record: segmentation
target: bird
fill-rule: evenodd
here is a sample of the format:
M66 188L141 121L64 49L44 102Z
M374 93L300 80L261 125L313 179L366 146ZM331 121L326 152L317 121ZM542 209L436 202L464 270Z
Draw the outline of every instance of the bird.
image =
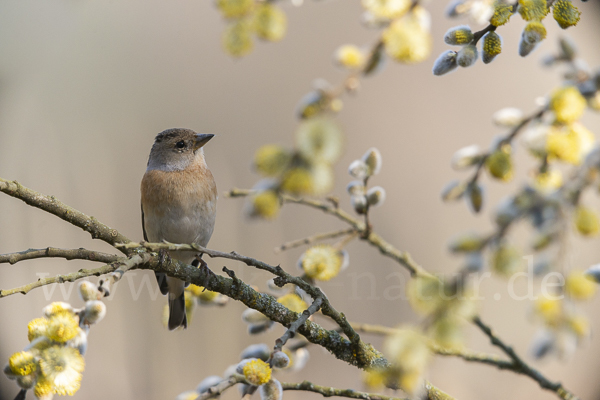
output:
M206 163L203 146L215 136L211 134L199 134L190 129L180 128L163 130L156 136L150 152L146 170L141 182L141 205L142 225L144 240L150 242L193 243L206 247L213 233L216 216L217 188L213 176ZM168 296L169 315L168 322L168 330L174 330L181 326L187 328L184 291L187 284L183 281L176 278L168 277L163 273L155 273L161 293ZM195 251L178 251L172 257L184 263L207 268L206 264Z

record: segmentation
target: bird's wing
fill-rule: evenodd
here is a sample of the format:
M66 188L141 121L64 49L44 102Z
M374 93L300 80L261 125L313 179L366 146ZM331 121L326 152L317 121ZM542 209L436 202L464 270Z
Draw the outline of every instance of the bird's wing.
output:
M168 294L169 290L168 283L167 284L166 274L162 273L155 272L155 276L157 280L161 294L165 295ZM147 235L145 227L145 221L144 214L143 205L141 205L141 215L143 235L145 241L149 241Z

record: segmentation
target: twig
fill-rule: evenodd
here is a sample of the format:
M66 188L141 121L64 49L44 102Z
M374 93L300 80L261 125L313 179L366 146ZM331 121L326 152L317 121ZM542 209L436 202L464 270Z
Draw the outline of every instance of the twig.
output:
M292 390L299 391L307 391L320 394L324 397L343 397L356 399L375 400L407 400L403 398L387 396L382 394L361 392L350 389L341 389L317 385L308 381L304 381L299 383L291 383L281 382L284 391Z
M293 248L298 247L304 245L308 245L312 243L328 239L331 239L351 234L351 233L355 232L355 228L348 228L331 232L318 234L298 240L292 241L285 243L280 246L275 248L274 251L277 253Z
M275 345L275 350L282 350L283 347L289 339L294 337L298 328L304 324L308 319L312 315L319 311L320 308L323 301L323 297L317 297L313 302L307 309L303 311L300 317L294 322L293 322L282 336L276 340Z
M99 239L112 245L116 243L125 243L130 240L115 230L101 223L95 218L87 215L59 201L53 196L44 195L23 186L19 183L15 181L10 181L0 178L0 191L23 201L29 205L43 210L60 218L86 231L95 239Z
M213 398L218 397L225 391L231 387L239 383L246 383L245 378L241 375L235 374L228 379L224 380L216 385L211 387L205 392L199 395L195 400L208 400Z
M497 336L494 333L490 327L483 323L479 317L474 317L473 321L489 338L491 343L502 350L513 362L514 366L514 371L528 376L534 380L544 389L555 392L561 399L568 400L578 400L578 397L564 388L561 383L550 381L546 378L538 371L532 368L521 359L516 353L512 347L506 344Z
M120 257L115 255L90 250L82 248L76 249L64 249L49 247L42 249L29 249L24 251L4 254L0 255L0 263L7 263L14 264L20 261L41 258L63 258L67 260L72 260L76 259L81 260L96 261L106 263L110 263L115 261Z

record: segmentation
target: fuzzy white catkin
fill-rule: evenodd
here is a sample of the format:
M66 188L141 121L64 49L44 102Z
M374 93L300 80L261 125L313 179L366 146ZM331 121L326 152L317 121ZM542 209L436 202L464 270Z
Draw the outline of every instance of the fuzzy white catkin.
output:
M90 301L87 301L83 312L84 316L83 320L89 325L94 324L102 320L106 314L106 307L104 303L98 300L94 300Z
M382 187L378 186L370 189L367 193L367 201L370 207L371 206L378 206L382 204L385 200L386 194L385 190Z
M446 186L442 189L441 196L443 201L454 201L460 199L464 195L466 186L457 180L454 180L445 185Z
M368 168L366 164L361 160L355 160L350 164L349 169L349 174L355 178L359 179L363 179L367 176L368 172Z
M240 355L240 359L246 359L253 358L260 359L265 361L269 358L271 350L267 344L262 343L260 344L253 344L245 348Z
M256 310L252 309L249 308L244 311L241 316L243 321L250 324L254 324L266 322L270 319L260 312Z
M100 296L100 292L98 290L96 285L89 281L84 280L79 283L78 287L80 296L83 301L86 302L90 300L99 300Z
M286 368L289 364L290 360L288 356L284 352L280 351L275 351L271 356L271 363L273 367L278 368Z
M520 124L523 120L524 116L522 111L516 108L511 107L507 107L500 110L493 114L492 119L494 124L501 127L515 127Z
M209 376L200 382L196 388L196 392L200 394L204 393L204 392L208 391L208 389L220 383L220 382L224 379L218 376L214 375L213 376Z
M347 186L346 191L351 195L355 195L364 194L365 192L365 188L362 181L351 181Z
M366 210L367 206L367 200L366 196L362 195L353 195L355 196L351 196L351 204L356 212L359 214L364 214Z
M88 343L86 330L82 329L80 329L77 335L72 339L67 342L67 345L70 347L76 348L82 356L86 354Z
M468 67L474 65L478 57L478 53L477 49L475 45L466 45L458 52L456 60L459 66L464 67Z
M272 378L269 382L260 386L259 388L259 392L261 400L281 400L283 396L283 389L281 384L277 379Z
M468 26L463 25L461 26L453 27L447 31L444 37L445 44L453 45L465 45L469 43L473 40L473 34L471 30Z
M461 170L469 167L475 164L479 159L481 155L481 151L478 145L472 145L470 146L464 147L455 152L451 160L451 165L454 169Z
M457 62L457 52L455 51L449 50L444 52L438 57L434 63L433 68L433 75L440 76L446 74L456 69L458 65Z
M371 148L363 155L362 160L367 167L367 172L368 176L376 175L380 172L382 165L382 158L381 154L377 148Z

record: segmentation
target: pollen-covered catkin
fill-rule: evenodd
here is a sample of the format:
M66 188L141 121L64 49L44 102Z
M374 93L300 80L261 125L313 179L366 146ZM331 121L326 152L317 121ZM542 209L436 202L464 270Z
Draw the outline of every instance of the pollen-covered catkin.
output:
M496 32L492 31L486 34L483 39L482 52L482 59L485 64L490 63L497 55L501 53L502 47L502 43L501 38Z

